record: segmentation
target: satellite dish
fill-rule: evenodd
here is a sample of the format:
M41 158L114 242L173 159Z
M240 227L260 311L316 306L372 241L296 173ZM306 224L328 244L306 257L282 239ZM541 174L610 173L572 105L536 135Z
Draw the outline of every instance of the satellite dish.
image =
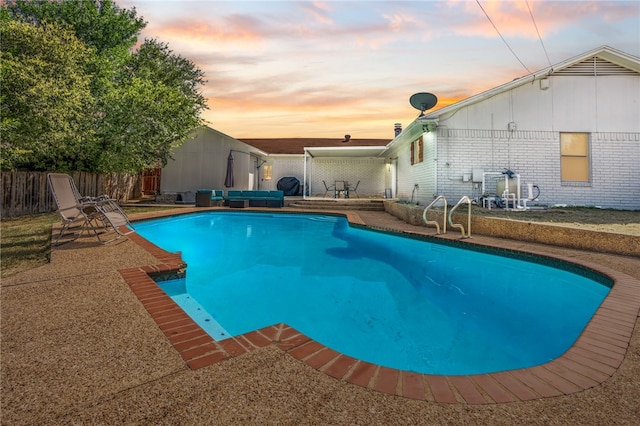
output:
M414 94L410 97L410 104L415 108L421 111L420 117L424 115L424 111L428 110L434 107L437 103L437 97L430 93L422 92Z

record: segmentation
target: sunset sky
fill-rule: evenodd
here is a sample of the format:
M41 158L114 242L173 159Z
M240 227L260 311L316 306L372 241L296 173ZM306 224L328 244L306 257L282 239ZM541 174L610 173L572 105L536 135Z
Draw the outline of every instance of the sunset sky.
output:
M133 6L148 23L141 38L155 38L168 44L174 52L194 62L206 75L208 82L203 90L210 109L202 115L211 127L236 138L313 137L392 138L394 122L406 126L420 114L409 103L410 96L417 92L432 92L439 100L434 110L604 45L640 56L640 1L574 1L570 0L466 1L255 1L115 0L119 7L129 9Z

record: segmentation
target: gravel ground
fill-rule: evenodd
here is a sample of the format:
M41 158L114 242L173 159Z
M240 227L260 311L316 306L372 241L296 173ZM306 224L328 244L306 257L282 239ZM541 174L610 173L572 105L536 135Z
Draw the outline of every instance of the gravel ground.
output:
M413 400L380 393L335 379L309 367L276 348L271 346L195 371L189 369L122 279L117 270L158 263L156 259L128 239L104 246L84 238L53 251L51 264L13 276L2 281L1 345L2 425L101 424L173 424L393 425L520 425L640 425L640 339L637 321L624 362L609 380L588 390L571 395L517 403L485 405L445 404ZM636 278L640 290L640 262L638 258L593 253L522 243L522 249L531 248L582 259L617 270ZM363 212L359 215L365 223L392 229L416 230L391 216L378 212Z

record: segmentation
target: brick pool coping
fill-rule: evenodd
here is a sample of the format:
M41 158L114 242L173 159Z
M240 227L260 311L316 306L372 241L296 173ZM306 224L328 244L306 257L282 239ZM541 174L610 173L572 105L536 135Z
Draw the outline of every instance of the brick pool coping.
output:
M334 378L384 393L408 398L444 403L489 404L522 401L572 394L597 386L613 375L624 360L640 308L640 283L632 277L609 268L555 255L544 255L580 265L607 275L615 281L613 287L574 345L560 357L539 366L488 374L453 376L423 374L389 368L358 360L330 349L285 324L278 324L216 342L182 310L156 283L153 277L183 273L186 266L179 253L169 253L136 234L129 234L129 238L159 260L160 264L120 270L119 272L162 331L190 368L195 370L247 353L262 347L273 345L309 366ZM363 224L357 214L343 213L353 223ZM536 254L540 252L519 250Z

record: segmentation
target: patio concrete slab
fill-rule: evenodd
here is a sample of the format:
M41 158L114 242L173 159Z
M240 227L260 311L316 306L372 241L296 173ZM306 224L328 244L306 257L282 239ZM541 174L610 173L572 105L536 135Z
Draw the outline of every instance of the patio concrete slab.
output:
M433 393L438 392L437 381L416 382L416 377L402 379L400 385L429 396L426 401L386 394L341 380L315 369L272 344L203 368L191 370L125 282L118 271L164 262L128 239L105 246L97 245L94 239L84 238L53 251L51 264L2 280L1 297L1 424L345 424L474 424L478 425L545 424L640 424L640 335L637 321L630 330L620 330L606 318L601 319L602 330L610 330L612 347L605 349L604 357L621 355L621 363L604 382L587 390L568 395L551 392L547 398L485 405L441 404ZM636 284L640 279L640 259L476 236L473 241L571 257L581 263L603 266L630 276ZM357 212L359 219L368 225L411 232L425 232L382 212ZM525 396L544 383L533 373L518 379L520 393ZM617 349L617 332L630 334L624 353ZM468 383L460 383L465 395L472 399L474 393ZM498 400L502 395L494 382L488 387ZM500 382L513 382L514 377L504 374ZM623 299L614 309L626 309ZM577 361L582 356L578 350L572 357ZM571 368L566 363L555 368Z

